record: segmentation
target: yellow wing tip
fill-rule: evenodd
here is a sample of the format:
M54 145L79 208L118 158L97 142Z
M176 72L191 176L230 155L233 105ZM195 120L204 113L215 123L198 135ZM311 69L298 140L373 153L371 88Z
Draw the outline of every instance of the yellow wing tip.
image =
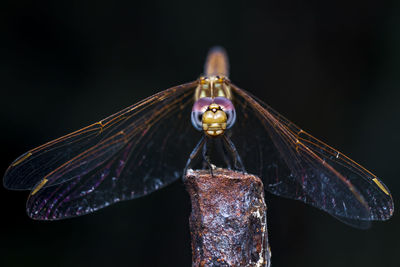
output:
M390 194L383 184L376 178L371 179L375 182L375 183L386 195L390 196Z
M48 181L47 179L43 179L40 183L41 184L39 184L35 187L31 193L32 196L36 194Z
M12 167L14 167L18 165L25 160L31 156L32 154L33 153L29 152L27 153L21 157L16 160L16 161L11 164Z

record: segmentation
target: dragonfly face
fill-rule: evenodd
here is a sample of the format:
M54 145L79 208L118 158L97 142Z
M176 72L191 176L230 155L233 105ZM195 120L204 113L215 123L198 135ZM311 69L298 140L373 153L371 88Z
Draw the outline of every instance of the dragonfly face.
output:
M31 191L27 203L27 212L30 217L41 220L57 220L87 214L117 202L144 196L181 178L192 162L199 154L206 160L205 169L218 164L207 159L208 144L214 143L222 152L225 167L248 172L258 176L263 180L265 189L276 195L301 201L324 211L352 226L366 228L372 220L388 220L393 214L393 200L388 188L378 177L345 155L312 136L281 115L256 97L231 83L227 77L229 68L226 54L222 48L213 48L207 57L204 76L195 81L164 90L102 120L33 149L22 155L11 164L4 175L4 186L9 189Z
M236 114L234 106L231 101L227 98L219 96L214 98L208 97L203 97L198 99L194 104L192 109L191 118L192 124L197 130L201 131L203 130L205 134L211 137L216 137L222 135L226 129L230 129L234 125L236 118Z

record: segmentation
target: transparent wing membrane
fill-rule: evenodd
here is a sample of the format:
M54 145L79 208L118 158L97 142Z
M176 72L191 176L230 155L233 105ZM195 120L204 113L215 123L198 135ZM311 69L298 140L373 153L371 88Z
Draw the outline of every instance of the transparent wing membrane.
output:
M366 228L371 220L385 220L391 217L393 210L393 201L389 191L381 181L373 174L341 153L313 137L286 119L264 103L244 90L232 85L235 106L237 114L237 121L233 130L232 139L242 157L247 171L260 176L264 180L266 189L273 194L302 201L327 212L348 224L357 227Z
M4 179L5 187L13 189L33 189L27 203L28 214L33 218L45 220L65 218L85 214L119 201L139 197L149 193L170 183L182 176L182 170L186 160L200 135L191 127L190 114L193 102L193 92L196 82L171 88L152 96L101 121L83 129L50 142L29 152L15 161L6 172ZM180 154L178 158L174 153L179 145Z

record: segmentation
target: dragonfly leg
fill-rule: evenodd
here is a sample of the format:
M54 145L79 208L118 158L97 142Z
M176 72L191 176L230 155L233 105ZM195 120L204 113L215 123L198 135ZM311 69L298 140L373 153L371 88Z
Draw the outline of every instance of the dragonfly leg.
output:
M223 139L225 142L229 151L230 151L234 160L234 164L235 168L245 173L246 172L243 164L239 154L238 154L237 150L232 141L228 136L224 135L223 134Z
M200 140L195 147L191 153L187 161L185 168L184 169L183 176L184 178L186 174L188 169L189 168L192 161L194 159L199 155L200 149L201 148L202 148L205 143L205 138L203 135Z
M211 176L213 176L213 168L212 164L211 164L208 156L207 155L207 143L206 140L203 144L203 146L202 155L204 160L207 164L210 170Z
M220 138L219 137L216 144L218 151L218 152L221 156L222 155L224 161L228 169L232 169L231 162L228 156L227 156L225 151L224 150L224 146Z

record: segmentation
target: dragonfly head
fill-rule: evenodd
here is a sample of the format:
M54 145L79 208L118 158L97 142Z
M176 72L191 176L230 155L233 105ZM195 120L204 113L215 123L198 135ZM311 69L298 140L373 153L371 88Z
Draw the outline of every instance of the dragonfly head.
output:
M222 134L223 134L226 129L227 125L227 116L226 114L218 104L212 102L202 116L202 128L205 133L210 136L218 136Z
M229 99L222 97L218 97L214 98L204 97L196 101L193 107L191 117L192 123L195 128L200 131L204 131L205 134L211 137L216 137L221 135L228 129L232 127L236 119L236 113L234 107L232 103Z

